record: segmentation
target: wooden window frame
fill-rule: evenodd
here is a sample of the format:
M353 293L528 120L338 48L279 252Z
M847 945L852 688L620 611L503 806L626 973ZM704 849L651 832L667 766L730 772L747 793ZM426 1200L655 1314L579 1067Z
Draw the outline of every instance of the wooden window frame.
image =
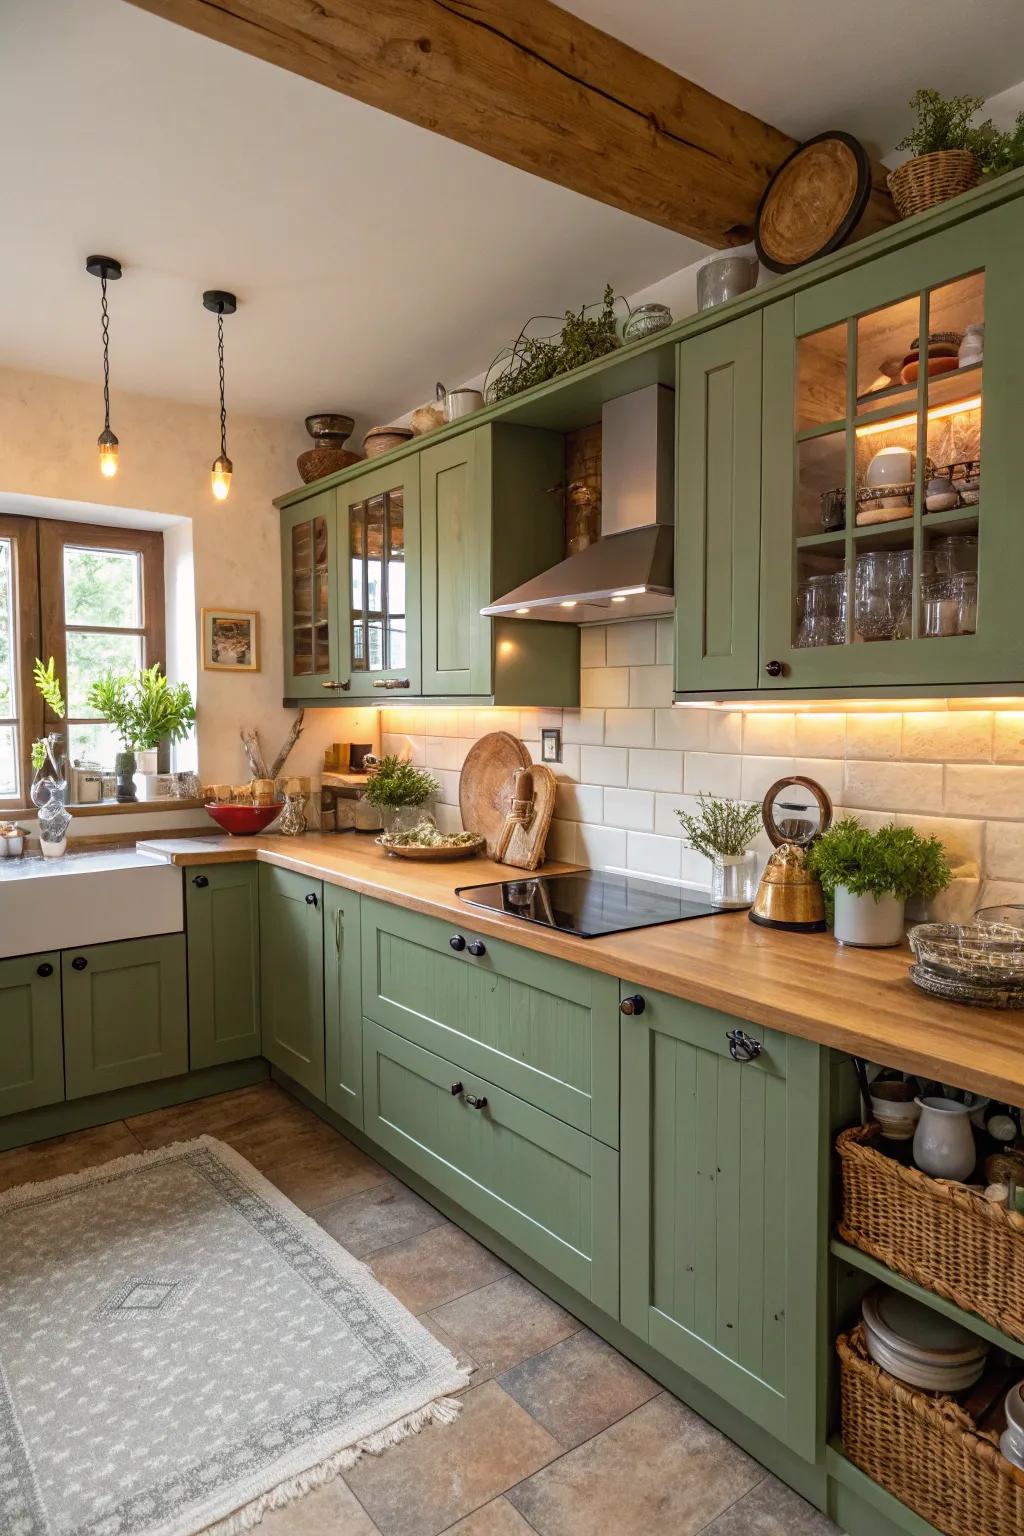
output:
M13 564L14 586L12 609L14 621L14 678L16 693L16 716L4 718L4 724L13 717L17 726L17 743L18 793L13 797L0 798L0 808L19 807L28 804L32 776L31 745L43 732L43 702L34 685L33 662L39 651L38 551L35 519L24 517L0 515L0 539L10 540L14 555Z

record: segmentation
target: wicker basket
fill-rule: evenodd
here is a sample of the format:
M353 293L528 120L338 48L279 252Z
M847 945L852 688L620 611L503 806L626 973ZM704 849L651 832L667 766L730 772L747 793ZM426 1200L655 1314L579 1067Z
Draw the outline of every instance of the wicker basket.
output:
M963 1185L932 1178L917 1169L905 1167L876 1149L879 1127L874 1125L843 1130L835 1143L842 1167L843 1208L837 1234L845 1241L936 1294L977 1315L1015 1339L1024 1342L1024 1217L967 1190Z
M862 1471L947 1536L1020 1536L1024 1528L1024 1473L1001 1456L995 1436L979 1430L967 1413L952 1398L918 1392L886 1374L867 1356L861 1325L837 1340L841 1379L841 1414L843 1451Z
M923 211L971 189L980 182L982 170L981 162L973 152L966 150L943 150L915 157L896 168L886 178L900 217L905 218Z

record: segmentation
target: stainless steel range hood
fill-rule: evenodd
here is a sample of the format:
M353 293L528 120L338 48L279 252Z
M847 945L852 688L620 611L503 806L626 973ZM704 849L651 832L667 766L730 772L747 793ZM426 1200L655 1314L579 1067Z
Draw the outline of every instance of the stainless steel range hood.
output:
M602 537L589 547L536 576L481 610L484 615L500 615L578 624L666 614L673 611L674 434L674 392L659 384L607 402L602 411Z

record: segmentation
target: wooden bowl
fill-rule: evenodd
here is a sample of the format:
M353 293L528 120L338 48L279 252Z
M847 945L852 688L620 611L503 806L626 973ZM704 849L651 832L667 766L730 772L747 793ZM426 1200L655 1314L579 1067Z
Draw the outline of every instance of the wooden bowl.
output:
M407 442L415 435L410 428L391 426L377 426L370 429L363 441L364 454L368 458L379 456Z

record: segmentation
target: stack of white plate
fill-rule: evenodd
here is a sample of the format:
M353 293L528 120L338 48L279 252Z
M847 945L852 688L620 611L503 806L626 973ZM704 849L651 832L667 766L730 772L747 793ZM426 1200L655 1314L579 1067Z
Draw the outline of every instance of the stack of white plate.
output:
M931 1308L888 1288L881 1287L868 1293L861 1304L866 1346L870 1357L892 1376L910 1385L932 1392L953 1393L965 1391L975 1384L983 1373L989 1348L987 1342Z

